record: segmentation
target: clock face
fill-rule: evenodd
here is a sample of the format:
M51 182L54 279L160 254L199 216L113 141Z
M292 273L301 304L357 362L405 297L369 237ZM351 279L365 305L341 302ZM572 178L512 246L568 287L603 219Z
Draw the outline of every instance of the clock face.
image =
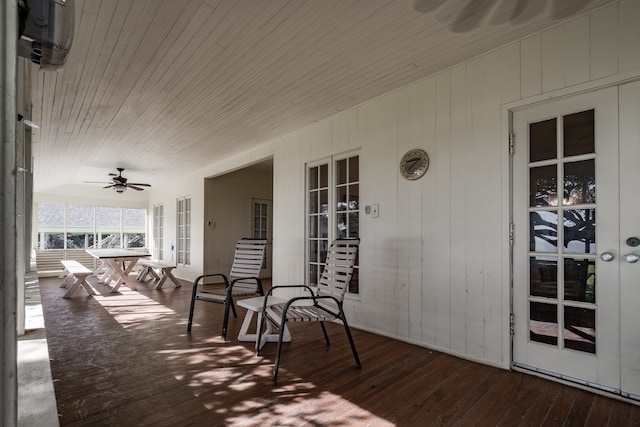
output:
M415 149L407 152L402 158L400 165L400 170L403 177L409 180L415 180L421 178L426 172L429 166L429 158L426 152L421 149Z

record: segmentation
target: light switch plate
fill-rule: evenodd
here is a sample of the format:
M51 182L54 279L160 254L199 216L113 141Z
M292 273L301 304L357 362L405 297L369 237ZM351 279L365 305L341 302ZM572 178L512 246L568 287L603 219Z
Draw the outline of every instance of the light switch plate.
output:
M371 214L372 218L378 218L379 216L379 204L372 204L371 207Z

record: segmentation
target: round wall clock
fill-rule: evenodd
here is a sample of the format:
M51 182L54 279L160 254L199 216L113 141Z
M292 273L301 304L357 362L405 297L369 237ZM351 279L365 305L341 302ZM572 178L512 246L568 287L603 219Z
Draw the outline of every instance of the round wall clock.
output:
M409 180L416 180L422 177L426 172L429 166L429 158L426 152L421 149L414 149L407 152L402 158L400 164L400 171L403 177Z

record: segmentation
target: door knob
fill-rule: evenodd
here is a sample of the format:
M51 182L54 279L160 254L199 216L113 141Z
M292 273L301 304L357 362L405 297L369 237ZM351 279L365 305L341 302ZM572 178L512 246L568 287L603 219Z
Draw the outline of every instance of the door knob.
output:
M635 263L640 260L640 255L639 255L635 253L629 253L624 255L626 262L631 263Z
M603 252L600 257L603 261L608 262L612 261L615 257L615 255L611 252Z

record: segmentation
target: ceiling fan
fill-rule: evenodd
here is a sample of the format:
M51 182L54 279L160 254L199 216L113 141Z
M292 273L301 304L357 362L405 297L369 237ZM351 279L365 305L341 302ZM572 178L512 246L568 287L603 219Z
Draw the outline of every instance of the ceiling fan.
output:
M129 183L127 178L122 176L123 168L117 167L118 173L119 174L111 173L108 174L112 177L112 182L92 182L84 181L88 183L110 184L102 188L113 188L114 191L120 194L125 192L129 188L139 191L145 190L140 187L151 187L151 184L141 183Z

